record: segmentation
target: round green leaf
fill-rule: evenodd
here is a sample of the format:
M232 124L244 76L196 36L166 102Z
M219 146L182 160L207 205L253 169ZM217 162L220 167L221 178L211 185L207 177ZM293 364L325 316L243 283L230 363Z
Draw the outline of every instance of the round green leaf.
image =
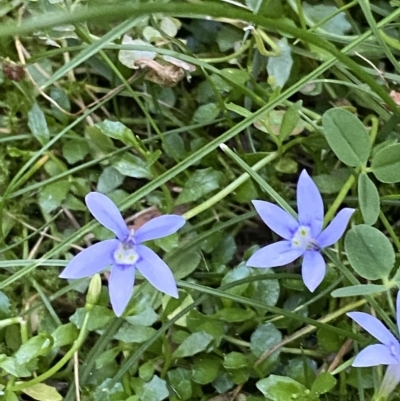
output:
M358 196L360 207L361 212L365 223L371 225L375 224L379 216L380 208L380 200L379 193L375 185L369 177L365 173L359 174L358 185Z
M262 392L264 396L271 400L276 401L289 400L297 398L302 394L304 394L306 387L302 384L288 377L275 375L271 375L265 379L259 380L256 384L257 388Z
M386 183L391 183L400 182L400 144L396 144L379 150L373 158L371 166L373 172L376 178L380 181Z
M388 276L394 265L395 259L395 254L392 245L386 236L378 230L366 224L361 224L349 230L345 238L345 248L351 265L357 273L365 279L374 280L383 278Z
M371 144L369 136L366 129L359 119L353 114L343 109L335 108L325 112L322 118L322 123L327 141L333 151L340 161L349 166L356 167L366 163L370 154L371 148Z

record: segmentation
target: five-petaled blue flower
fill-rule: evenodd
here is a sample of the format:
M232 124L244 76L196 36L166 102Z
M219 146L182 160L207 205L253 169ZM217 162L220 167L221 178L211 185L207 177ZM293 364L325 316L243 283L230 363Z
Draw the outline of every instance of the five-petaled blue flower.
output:
M346 314L381 343L369 345L359 353L353 361L352 366L357 367L368 367L380 365L389 365L387 369L379 390L380 395L387 397L395 388L400 381L400 342L377 318L369 314L361 312L351 312ZM400 292L398 292L396 306L397 324L400 331Z
M326 265L321 253L321 249L332 245L339 240L343 234L351 216L355 210L350 208L343 208L326 228L322 231L324 214L323 200L317 187L306 171L303 170L299 178L297 190L298 221L291 215L281 208L271 203L258 200L253 201L254 207L266 225L277 234L284 238L284 240L267 246L255 252L246 263L249 267L268 268L282 266L291 262L303 255L302 270L303 282L312 293L322 281L326 272Z
M118 317L122 314L132 295L136 268L157 289L173 297L178 298L178 293L176 283L171 271L165 263L156 253L146 246L142 245L142 242L167 236L174 233L185 224L185 219L177 215L166 215L154 218L136 230L128 228L124 221L122 216L115 204L105 195L95 192L91 192L85 198L86 204L93 216L105 227L114 232L117 238L99 242L82 251L72 259L60 275L61 278L76 279L94 275L111 264L111 273L109 279L109 290L112 307Z

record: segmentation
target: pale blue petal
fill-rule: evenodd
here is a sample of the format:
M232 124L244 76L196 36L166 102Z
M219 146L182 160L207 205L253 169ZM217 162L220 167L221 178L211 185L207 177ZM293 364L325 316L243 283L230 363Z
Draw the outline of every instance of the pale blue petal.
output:
M356 357L351 366L358 367L367 367L381 365L390 365L398 363L397 359L393 356L390 350L386 345L380 344L375 344L367 347L360 352Z
M398 328L400 334L400 290L397 294L396 307L396 315Z
M165 215L154 218L146 223L136 231L134 236L135 242L140 244L145 241L151 240L164 237L172 234L179 230L185 223L186 221L182 216L174 215Z
M325 276L326 272L326 264L321 254L317 251L306 251L303 258L302 267L302 276L304 283L310 292L315 292L314 291L319 285L322 281Z
M135 248L140 257L135 266L140 272L155 288L164 293L176 298L179 298L176 282L170 269L162 259L151 249L143 245L137 245Z
M132 295L135 277L135 266L126 266L114 265L111 270L111 273L109 279L109 292L111 304L116 316L121 316L125 309Z
M383 344L387 346L392 347L399 343L396 338L378 319L371 315L366 313L360 312L348 312L347 315L379 341Z
M100 193L96 192L90 192L85 198L86 204L90 211L97 221L101 223L105 227L112 231L121 241L125 239L129 233L129 231L117 206L106 196Z
M264 223L272 230L283 238L288 240L292 238L294 234L298 229L299 225L295 218L281 208L272 203L258 200L251 201L252 202L257 212L260 216Z
M383 400L388 399L390 394L394 391L400 381L400 364L399 363L395 364L392 364L388 366L385 373L379 389L377 393L377 399L381 399Z
M317 241L320 247L322 248L333 245L335 243L341 238L355 209L349 208L345 208L340 211L332 221L323 231L317 238Z
M285 265L292 262L303 254L304 250L300 248L294 248L290 241L281 241L274 243L260 249L253 254L246 263L246 265L251 267L266 268L276 267Z
M300 175L297 187L297 205L300 225L302 225L310 227L312 238L316 238L320 233L323 225L324 211L323 201L320 193L315 183L304 169Z
M115 238L110 240L106 240L95 244L82 251L73 258L62 272L59 277L69 279L77 279L94 275L113 263L113 253L121 242Z

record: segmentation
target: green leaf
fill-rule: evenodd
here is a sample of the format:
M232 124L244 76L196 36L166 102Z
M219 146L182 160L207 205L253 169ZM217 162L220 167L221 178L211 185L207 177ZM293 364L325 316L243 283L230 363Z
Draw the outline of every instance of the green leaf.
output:
M161 30L171 37L175 37L177 35L180 24L178 20L169 18L170 17L163 17L160 22L160 26Z
M291 69L293 64L293 60L291 54L291 50L290 46L286 37L284 37L276 42L281 51L278 56L270 57L268 58L267 67L267 71L269 76L269 80L272 78L273 85L270 85L274 88L278 87L282 89L290 76Z
M125 322L115 335L114 338L118 340L122 341L126 343L143 343L149 339L155 334L156 330L151 327L140 325L133 325Z
M152 51L134 50L120 50L118 54L118 58L121 63L125 66L129 68L135 69L140 68L136 65L136 61L142 59L147 59L151 60L156 57L156 53ZM153 47L151 44L140 39L133 39L128 35L125 34L123 38L122 44L132 46L132 45Z
M142 380L147 381L148 381L153 377L155 370L155 363L152 361L146 361L146 362L142 364L139 368L139 376Z
M236 308L233 307L229 308L225 308L221 309L216 313L213 316L216 318L225 322L233 323L238 322L243 322L252 318L255 316L255 312L252 310L248 309Z
M378 190L375 185L369 177L364 173L360 173L358 180L358 196L360 207L361 212L365 223L371 225L375 224L379 216L380 210L380 199Z
M352 28L350 23L346 20L346 14L343 12L337 13L338 9L337 7L323 4L311 5L305 2L301 4L303 4L303 11L308 19L315 24L329 17L331 17L321 25L321 29L327 32L338 35L342 36Z
M133 137L133 134L131 130L123 124L118 121L105 120L101 122L94 125L99 128L103 134L111 138L119 140L127 145L135 145L136 143Z
M68 141L64 143L62 150L63 156L69 164L74 164L82 160L86 157L90 150L88 143L85 139L74 139Z
M192 396L192 383L191 385L192 372L186 369L182 368L176 368L178 369L168 370L168 378L171 385L176 392L179 397L179 400L185 401L190 399Z
M235 240L232 235L228 234L228 235L223 236L222 240L221 240L213 251L212 256L212 262L216 265L221 265L226 264L231 261L237 252L237 248Z
M124 176L117 170L114 167L108 166L101 173L99 178L97 187L97 191L103 193L107 193L112 191L117 188L122 184L124 180Z
M300 396L305 393L306 387L300 383L288 377L274 375L270 375L270 376L257 382L256 385L258 389L262 392L264 396L270 400L275 401L279 401L297 399L301 399Z
M264 352L281 341L282 339L282 335L280 331L271 323L267 323L262 325L261 325L255 330L251 336L250 344L250 348L252 352L256 357L260 357ZM268 357L274 359L276 359L280 352L279 350L278 350Z
M45 145L49 141L50 137L50 134L44 114L36 102L33 106L28 113L28 125L34 137L39 141L41 145Z
M322 394L326 393L333 389L336 384L337 380L328 372L321 372L317 377L312 385L311 390L313 392L319 395Z
M250 77L247 71L236 68L225 68L220 71L221 75L214 74L210 76L212 81L213 81L216 88L220 93L230 92L233 88L230 82L235 82L236 84L243 85L248 81ZM229 80L228 82L222 78L222 76Z
M0 368L4 370L6 372L18 378L27 377L31 376L31 372L27 369L26 364L18 364L15 357L6 357L0 361ZM2 354L0 355L2 358L6 355Z
M234 351L225 355L224 358L223 366L227 369L236 369L243 368L248 366L249 362L247 358L244 354Z
M40 334L31 338L21 346L15 354L16 364L24 365L38 356L43 354L47 350L49 350L50 342L48 337L42 334Z
M292 134L300 120L299 110L300 104L293 104L288 108L283 116L279 134L281 141L284 141L288 136Z
M59 394L55 388L50 386L43 383L37 383L21 391L26 394L35 400L42 401L62 401L63 397Z
M124 155L115 157L111 162L113 167L121 174L125 176L136 178L141 178L152 179L153 175L151 171L151 164L147 163L138 157L134 155L129 153L125 153Z
M180 344L173 354L173 358L182 358L195 355L196 354L206 350L209 345L213 339L213 337L207 333L203 332L197 332L190 335L184 340L182 344Z
M321 193L326 194L334 194L340 192L340 191L350 176L351 174L351 170L347 168L342 168L337 170L333 170L330 174L322 174L314 176L313 175L313 179L318 188Z
M158 314L149 306L148 306L143 310L139 312L137 310L136 313L130 316L126 316L125 319L128 323L133 324L145 326L150 326L154 324L158 319Z
M4 400L7 401L20 401L19 397L13 392L7 391L4 394Z
M151 381L145 383L142 389L138 393L140 400L149 401L160 401L168 397L169 393L165 380L159 378L158 376L154 375Z
M385 183L393 183L400 182L400 144L394 144L396 145L389 146L382 149L375 154L372 160L371 167L373 173L378 180Z
M371 149L371 144L369 136L366 129L360 120L353 114L343 109L337 108L326 111L322 118L322 123L325 135L329 145L340 161L349 166L354 167L363 165L367 162Z
M85 138L86 138L90 148L92 158L95 159L105 157L109 154L113 152L115 148L113 141L108 137L102 133L102 132L98 127L94 126L87 126L85 132Z
M183 139L182 136L177 133L173 133L169 135L167 135L164 139L163 143L164 142L162 146L166 154L173 158L177 159L178 160L182 160L187 156L187 152L185 148L185 144Z
M39 192L39 196L38 198L40 207L45 213L49 213L61 205L66 198L71 186L71 182L67 180L61 180L50 184L45 187Z
M330 295L337 298L342 297L349 297L369 295L380 293L386 291L387 287L385 285L367 284L362 284L346 287L341 288L334 290Z
M165 254L164 260L173 272L176 279L181 279L191 274L198 266L200 262L201 258L201 254L197 246L182 250L178 248L172 252Z
M195 171L192 175L187 181L182 191L179 195L176 201L177 205L194 201L211 192L219 188L221 182L223 178L223 173L220 171L215 171L211 167Z
M201 356L197 358L192 366L192 371L193 375L192 378L194 382L204 385L210 383L215 380L218 375L221 364L220 359L210 356Z
M266 305L272 306L276 305L279 298L280 292L280 285L278 280L271 279L267 280L258 280L250 284L250 290L246 293L250 293L251 298L261 302ZM265 271L273 275L275 274L271 268ZM260 273L253 270L253 276Z
M112 362L114 362L115 359L121 351L120 347L116 347L107 350L100 354L96 359L95 363L96 369L100 369L108 364Z
M222 278L221 285L224 286L230 283L240 280L244 279L250 276L251 272L250 268L244 265L242 265L228 271L224 277ZM246 290L249 287L249 283L243 283L245 284L237 285L226 290L227 293L237 295L242 295ZM232 306L234 301L229 299L222 299L223 304L226 306Z
M72 344L77 338L79 334L79 332L75 325L71 323L67 323L58 327L57 328L51 335L53 337L54 341L53 348L56 348L70 344Z
M192 117L192 122L195 123L209 124L215 120L219 113L219 108L217 104L215 103L211 103L203 105L202 105L197 108Z
M217 34L216 41L221 52L224 52L230 49L234 48L235 43L241 41L243 38L243 33L236 27L224 24Z
M89 331L94 331L99 329L103 327L109 323L115 316L113 312L107 308L103 306L96 305L92 310L89 317L88 326L87 326ZM72 316L70 317L70 321L74 324L80 329L82 328L82 325L87 312L85 308L78 308Z
M387 278L394 265L395 259L395 254L392 246L388 238L381 232L375 228L368 225L363 224L352 228L347 234L345 238L345 248L351 265L358 274L365 279L372 280Z

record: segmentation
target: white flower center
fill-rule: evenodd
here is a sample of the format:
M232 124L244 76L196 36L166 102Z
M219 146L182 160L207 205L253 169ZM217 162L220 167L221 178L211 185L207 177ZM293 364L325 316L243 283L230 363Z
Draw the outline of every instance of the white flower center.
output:
M294 235L291 240L292 244L294 247L303 249L304 251L311 250L318 250L319 246L317 242L311 236L310 228L306 226L300 226Z
M130 229L129 233L126 239L120 243L118 247L113 254L115 263L119 265L132 265L138 260L139 256L135 250L134 237L134 230Z

